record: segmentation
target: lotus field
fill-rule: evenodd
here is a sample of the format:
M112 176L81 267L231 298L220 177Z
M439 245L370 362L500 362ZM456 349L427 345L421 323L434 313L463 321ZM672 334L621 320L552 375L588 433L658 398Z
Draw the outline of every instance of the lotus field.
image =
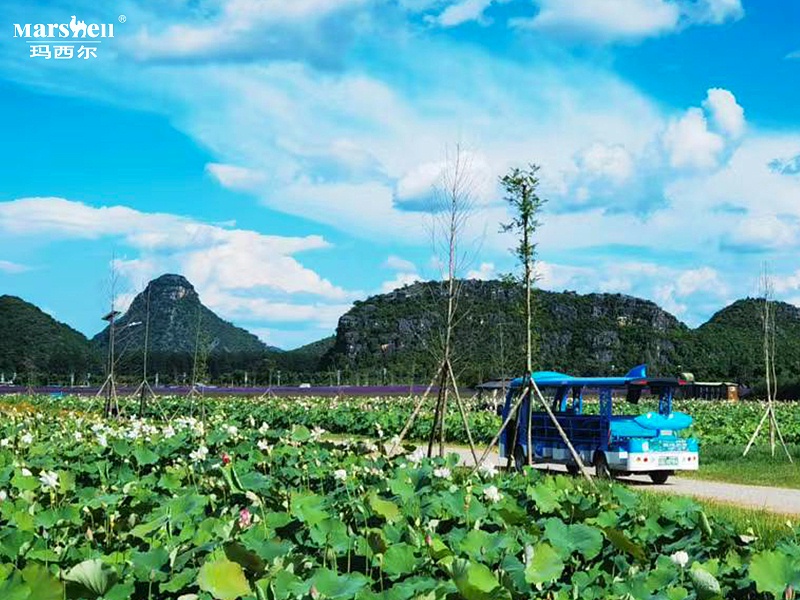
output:
M200 403L174 397L151 405L154 418L102 420L90 400L70 398L29 402L20 397L4 402L0 431L0 599L41 600L79 598L275 599L490 600L518 598L588 599L597 598L794 598L794 588L800 585L800 544L789 522L784 539L772 549L726 522L709 517L695 501L664 499L657 512L645 511L637 493L615 484L594 491L584 480L527 472L522 476L506 476L489 467L474 473L456 466L455 457L427 460L417 450L389 458L382 443L327 441L322 430L387 437L400 430L410 409L409 400L223 399ZM477 438L490 439L499 423L492 413L472 411ZM701 439L714 405L692 405ZM429 426L429 416L411 434L419 438ZM455 418L448 428L454 437L460 435ZM787 422L787 435L796 437L799 431ZM733 418L725 428L744 428ZM761 415L755 406L747 423Z

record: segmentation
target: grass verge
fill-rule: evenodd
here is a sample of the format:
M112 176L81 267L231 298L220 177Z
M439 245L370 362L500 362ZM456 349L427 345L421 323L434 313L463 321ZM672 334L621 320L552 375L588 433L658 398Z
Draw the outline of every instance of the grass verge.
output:
M751 509L705 499L693 498L695 502L703 507L706 514L712 522L716 520L725 521L733 525L738 534L752 536L758 539L754 542L755 547L769 549L773 548L777 542L788 537L794 538L797 534L797 524L794 518L760 509ZM661 514L661 507L663 502L671 498L685 498L684 496L641 490L634 490L640 497L642 510L645 516Z
M753 446L746 457L742 457L743 447L727 445L723 446L702 445L700 451L700 470L695 472L680 472L677 476L690 478L743 484L800 489L800 466L797 461L800 460L800 445L789 446L789 451L795 462L790 464L780 444L776 448L776 453L774 458L768 446L762 444Z

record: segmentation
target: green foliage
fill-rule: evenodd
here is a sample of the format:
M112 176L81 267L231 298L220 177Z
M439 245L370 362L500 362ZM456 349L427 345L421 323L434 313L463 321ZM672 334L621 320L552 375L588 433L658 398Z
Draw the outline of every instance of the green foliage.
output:
M17 375L16 383L24 385L46 383L50 376L68 377L74 372L77 382L82 381L88 371L97 373L101 368L102 362L83 335L64 324L59 322L33 305L13 296L0 296L0 369L8 380L15 371Z
M246 598L363 600L460 597L466 600L505 600L538 597L564 598L727 599L758 600L781 596L788 585L796 586L800 549L794 529L767 552L754 547L733 524L687 498L656 500L658 506L647 508L637 494L612 484L593 491L583 480L529 472L525 476L476 474L454 468L456 458L421 460L407 456L391 457L367 443L322 441L319 431L282 426L279 417L288 406L235 399L208 403L205 422L185 417L170 423L152 420L101 421L88 410L90 400L72 398L35 409L22 402L5 403L0 433L0 487L0 597L13 599L193 597L232 600ZM46 487L40 479L43 472L69 473L55 488ZM186 398L164 399L171 412L187 413ZM135 456L144 440L154 456ZM328 415L335 415L342 407L329 404Z

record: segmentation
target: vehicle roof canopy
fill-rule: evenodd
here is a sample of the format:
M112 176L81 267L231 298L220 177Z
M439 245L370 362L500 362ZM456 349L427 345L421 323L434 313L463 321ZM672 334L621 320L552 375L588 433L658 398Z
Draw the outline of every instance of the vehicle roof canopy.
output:
M684 384L684 382L676 378L648 378L646 365L642 364L633 368L625 376L609 377L576 377L553 371L538 371L533 373L533 379L538 387L555 388L561 387L582 388L588 387L600 389L607 388L617 389L634 387L640 389L648 388L653 389L674 388ZM520 377L511 381L509 385L511 389L520 388L523 384L524 378Z

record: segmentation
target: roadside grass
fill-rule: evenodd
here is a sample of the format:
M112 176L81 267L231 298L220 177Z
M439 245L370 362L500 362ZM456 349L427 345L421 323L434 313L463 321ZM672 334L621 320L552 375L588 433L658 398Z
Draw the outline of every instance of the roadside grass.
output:
M798 536L798 517L770 512L763 509L751 509L712 500L697 498L692 499L701 506L712 523L717 520L732 524L739 535L750 536L757 538L753 543L755 548L773 549L778 541L790 538L795 540ZM664 501L673 498L686 498L680 495L642 490L633 490L640 496L642 513L646 516L657 516L662 514L662 505Z
M777 444L775 457L771 456L770 447L762 442L752 447L747 456L742 456L744 446L734 445L700 445L700 469L695 472L679 472L680 477L744 484L800 489L800 445L788 445L789 451L795 463L789 462L781 445Z

